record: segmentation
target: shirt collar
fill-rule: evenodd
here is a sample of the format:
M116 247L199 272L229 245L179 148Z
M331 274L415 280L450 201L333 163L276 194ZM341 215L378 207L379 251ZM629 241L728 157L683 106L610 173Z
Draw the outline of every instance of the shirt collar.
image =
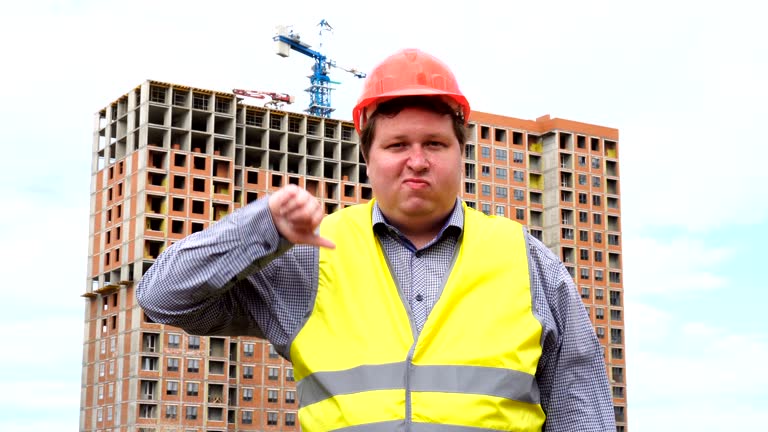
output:
M397 228L390 224L382 212L377 202L373 204L372 223L374 232L380 233L388 231L395 235L409 246L409 249L415 249L411 243ZM452 211L450 215L436 237L435 241L440 239L446 232L455 232L457 235L463 231L464 213L461 199L457 198Z

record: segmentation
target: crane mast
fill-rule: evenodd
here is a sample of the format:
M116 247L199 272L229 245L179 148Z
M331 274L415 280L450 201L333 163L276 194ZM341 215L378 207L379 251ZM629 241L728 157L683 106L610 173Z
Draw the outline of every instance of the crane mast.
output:
M335 60L330 59L324 54L317 50L312 49L310 45L302 41L300 35L287 26L277 26L275 35L273 39L276 43L276 53L282 57L289 57L292 50L314 59L312 74L308 76L310 80L310 87L306 89L310 96L310 103L305 112L311 115L322 117L330 117L333 111L331 99L332 84L341 84L337 81L332 81L329 74L331 68L337 68L352 74L358 78L365 78L366 74L356 69L339 66ZM320 22L321 31L332 29L326 20Z

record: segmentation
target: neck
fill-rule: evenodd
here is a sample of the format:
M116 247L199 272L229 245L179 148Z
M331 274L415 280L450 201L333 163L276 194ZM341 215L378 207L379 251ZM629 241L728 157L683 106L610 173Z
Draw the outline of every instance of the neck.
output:
M418 220L409 219L404 223L400 223L403 221L393 220L389 222L395 227L419 250L435 238L443 227L451 212L437 219L431 219L422 221Z

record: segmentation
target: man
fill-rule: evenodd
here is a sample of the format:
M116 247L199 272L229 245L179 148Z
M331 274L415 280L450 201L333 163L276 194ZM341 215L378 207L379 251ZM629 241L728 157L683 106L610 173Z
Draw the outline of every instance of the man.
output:
M299 417L303 431L615 431L602 351L570 277L558 258L518 223L505 218L487 216L466 206L459 198L465 127L471 109L449 68L423 51L408 49L392 55L375 68L353 113L375 200L324 216L321 204L305 190L291 185L239 210L203 232L189 236L164 252L143 278L137 289L138 301L152 320L177 326L193 334L253 335L267 338L293 365L299 391Z

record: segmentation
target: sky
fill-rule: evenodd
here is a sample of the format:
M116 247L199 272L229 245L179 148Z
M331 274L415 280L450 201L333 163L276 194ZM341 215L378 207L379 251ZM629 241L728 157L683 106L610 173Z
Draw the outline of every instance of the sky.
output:
M316 45L316 23L325 18L335 29L323 38L323 50L341 65L367 70L398 49L417 46L450 64L474 110L528 119L545 115L618 128L620 152L629 431L637 432L750 430L768 422L768 373L765 366L768 355L768 284L760 278L768 232L768 138L763 124L768 116L768 27L756 1L509 1L388 1L384 3L345 1L60 1L6 2L0 9L0 170L0 288L1 292L0 431L77 430L79 415L84 311L87 277L90 174L95 113L148 79L223 91L246 88L290 93L298 100L289 109L299 111L305 108L311 59L295 54L285 59L275 55L272 39L275 25L288 24ZM332 100L336 118L348 119L363 82L340 70L331 74L339 82Z

